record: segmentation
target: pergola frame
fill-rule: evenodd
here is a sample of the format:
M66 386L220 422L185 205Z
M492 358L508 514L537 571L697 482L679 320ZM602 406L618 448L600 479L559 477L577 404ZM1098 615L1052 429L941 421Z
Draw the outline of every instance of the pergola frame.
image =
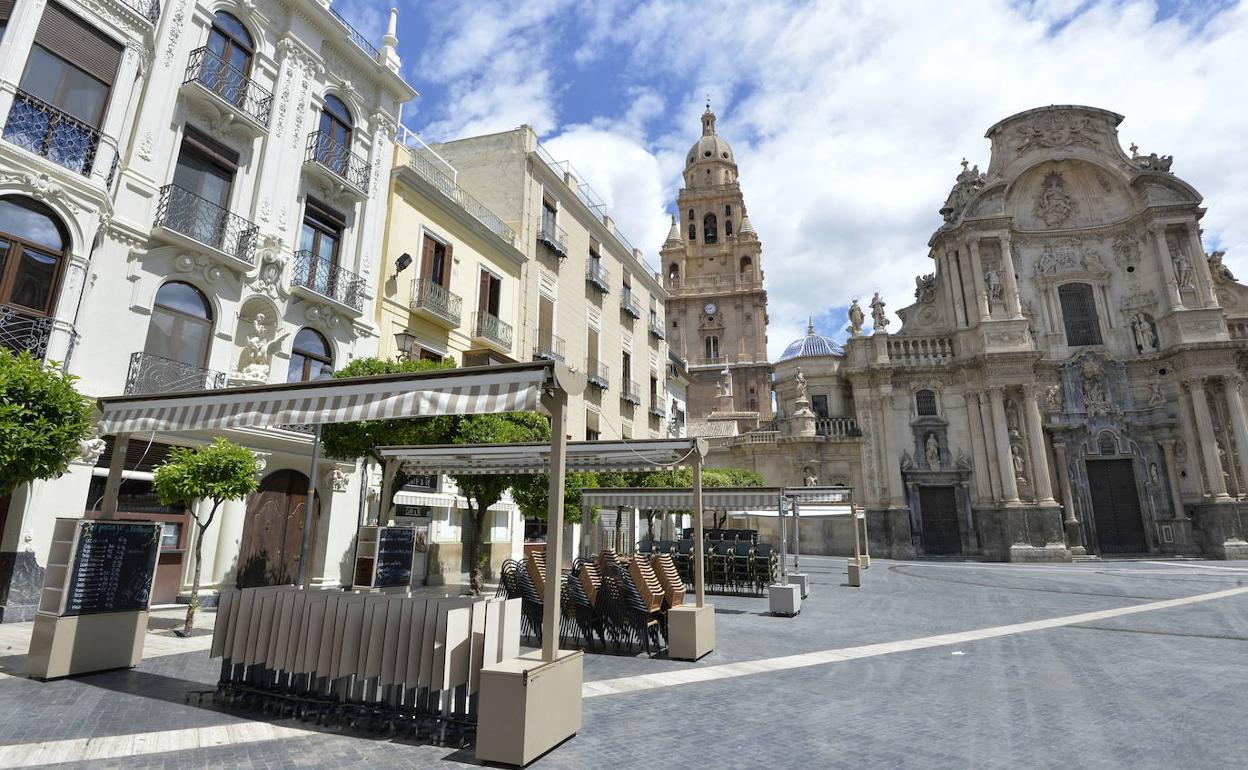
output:
M546 568L548 573L543 600L543 628L558 630L562 582L563 518L564 486L566 470L607 472L616 471L665 470L688 466L693 470L692 504L700 510L702 503L701 476L707 444L703 439L670 439L566 442L561 424L552 420L552 444L525 443L500 445L463 444L378 447L373 453L384 467L381 495L387 519L393 507L387 496L400 465L410 465L424 473L497 475L548 473L551 480L546 547ZM698 548L695 570L695 591L697 607L702 608L704 601L703 529L699 516L694 533ZM543 634L543 660L554 661L558 647L558 631Z

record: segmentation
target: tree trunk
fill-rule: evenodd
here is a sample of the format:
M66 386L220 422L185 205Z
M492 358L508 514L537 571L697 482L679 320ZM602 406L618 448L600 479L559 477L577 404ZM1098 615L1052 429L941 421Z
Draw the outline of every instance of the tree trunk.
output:
M615 535L613 547L617 555L623 554L623 535L621 526L622 522L623 507L617 507L617 511L615 523Z
M482 529L484 522L484 509L479 506L475 507L469 498L469 504L474 526L473 536L469 544L470 582L470 588L472 596L480 596L482 592L483 580L481 565L481 553Z
M190 637L193 629L195 613L199 606L199 594L201 575L201 564L202 540L207 528L205 525L199 525L197 520L197 530L194 554L192 588L182 633L183 637Z

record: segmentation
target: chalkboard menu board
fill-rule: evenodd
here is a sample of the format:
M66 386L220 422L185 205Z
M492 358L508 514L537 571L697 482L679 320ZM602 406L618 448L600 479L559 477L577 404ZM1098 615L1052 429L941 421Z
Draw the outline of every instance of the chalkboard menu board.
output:
M81 615L95 613L142 610L149 606L156 559L160 545L160 526L152 523L117 521L90 521L82 524L68 585L68 595L65 601L64 615Z
M413 553L416 542L416 529L408 527L385 527L380 529L379 534L375 587L404 586L410 585L412 577L412 569Z

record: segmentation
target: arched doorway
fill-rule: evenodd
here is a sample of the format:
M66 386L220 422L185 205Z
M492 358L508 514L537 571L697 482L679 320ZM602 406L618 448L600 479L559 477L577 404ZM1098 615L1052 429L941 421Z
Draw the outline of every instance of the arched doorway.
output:
M294 583L298 576L300 551L307 499L308 477L299 471L286 469L273 472L263 479L258 490L249 498L240 549L237 582L240 588ZM311 563L311 544L315 543L320 510L318 505L312 520L312 530L309 534L309 575Z

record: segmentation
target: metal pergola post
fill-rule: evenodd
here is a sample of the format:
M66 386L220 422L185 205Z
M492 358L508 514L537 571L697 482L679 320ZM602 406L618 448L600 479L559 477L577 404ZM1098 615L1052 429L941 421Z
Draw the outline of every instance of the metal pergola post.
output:
M695 451L692 474L692 484L695 525L695 590L696 606L701 609L704 605L705 590L704 581L704 563L705 559L702 509L703 505L702 478L702 457L700 453Z
M560 609L562 573L563 512L566 470L567 439L566 435L567 419L567 393L561 387L544 398L551 417L551 445L549 461L548 526L546 541L546 568L547 572L543 605L542 657L545 662L552 662L556 659L560 635Z
M307 562L309 550L309 540L316 503L317 478L322 430L322 426L319 422L315 427L307 497L305 504L305 511L303 527L301 537L297 584L301 588L307 588Z
M785 503L786 499L782 492L779 498L778 509L778 514L780 529L781 549L780 547L781 557L780 559L781 585L787 585L787 531L785 520Z
M103 497L101 512L101 519L114 519L117 513L119 488L122 478L130 436L128 433L120 433L116 435Z
M794 521L794 564L795 572L800 573L800 502L795 498L792 502L792 510Z
M855 507L851 507L851 518L853 525L853 537L854 541L853 558L855 565L861 565L860 552L860 538L858 522L859 514Z

